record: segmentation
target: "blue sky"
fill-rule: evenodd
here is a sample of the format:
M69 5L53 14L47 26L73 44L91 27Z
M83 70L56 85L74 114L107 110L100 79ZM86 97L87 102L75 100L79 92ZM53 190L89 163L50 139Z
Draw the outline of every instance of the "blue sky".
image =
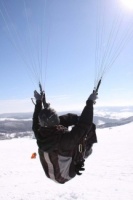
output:
M9 112L26 112L33 111L34 107L31 101L34 89L38 90L38 81L40 80L46 92L47 101L58 111L67 110L81 110L84 105L86 100L94 88L96 76L96 69L101 74L103 70L98 64L109 53L109 57L105 58L105 67L107 59L112 63L116 55L116 59L103 78L99 91L99 97L96 106L107 105L133 105L133 94L132 90L133 82L133 31L132 27L133 17L133 11L122 5L122 0L108 0L108 3L104 0L52 0L7 0L5 1L1 0L0 5L0 66L1 76L0 80L1 84L0 97L0 113ZM39 74L39 78L33 71Z

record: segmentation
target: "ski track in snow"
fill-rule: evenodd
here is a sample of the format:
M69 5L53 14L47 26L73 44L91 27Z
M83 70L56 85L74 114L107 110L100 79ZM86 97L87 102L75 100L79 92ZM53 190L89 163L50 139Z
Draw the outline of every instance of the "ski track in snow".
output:
M35 139L24 138L20 139L4 140L0 140L0 191L0 200L132 200L133 198L133 123L132 123L112 128L98 129L97 130L98 143L94 145L93 150L93 154L86 160L85 167L85 171L82 176L77 176L72 180L65 184L61 185L54 182L46 178L40 163L38 155L36 159L31 159L31 154L38 151Z

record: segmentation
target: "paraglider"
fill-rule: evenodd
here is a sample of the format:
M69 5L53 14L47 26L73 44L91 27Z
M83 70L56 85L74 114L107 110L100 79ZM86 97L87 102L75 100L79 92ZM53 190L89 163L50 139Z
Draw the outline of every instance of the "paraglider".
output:
M6 6L2 0L1 3L0 13L4 22L6 25L6 29L8 33L15 50L16 50L24 62L29 75L34 84L38 86L39 84L40 94L36 90L34 93L35 101L35 111L33 117L33 129L37 142L41 162L47 177L60 183L64 183L70 180L77 175L80 175L83 170L84 172L84 164L85 158L89 156L92 152L92 145L97 142L96 132L95 131L96 127L93 123L93 105L95 102L102 81L106 74L111 68L125 46L132 36L133 30L130 25L123 31L123 24L124 20L121 11L117 12L117 8L111 15L111 20L105 25L106 18L103 16L107 9L103 9L107 6L105 1L98 1L97 4L96 31L95 66L96 71L93 92L89 97L83 111L80 116L70 113L64 116L59 116L50 106L47 102L44 90L48 66L49 40L51 35L49 34L50 28L45 30L48 34L44 34L44 28L46 24L49 27L46 15L48 1L40 1L33 6L32 2L28 7L28 2L24 0L23 2L24 16L25 21L23 25L25 32L21 32L18 27L14 26L10 27L9 24L14 24ZM33 22L31 19L30 12L28 12L28 8L32 8L32 12ZM75 127L70 131L68 131L68 126L73 125ZM37 154L33 154L31 157L35 158ZM107 32L105 35L105 30L107 27ZM41 16L37 15L41 12ZM59 76L57 71L56 75ZM57 164L57 159L59 159Z
M80 116L72 113L69 113L65 115L58 116L55 110L50 107L50 104L47 104L44 96L44 93L40 94L36 91L34 91L34 94L36 101L35 109L33 115L33 124L32 129L33 129L39 150L39 154L41 163L45 173L47 177L56 182L63 184L75 177L77 175L81 175L81 172L85 170L84 167L85 160L92 152L92 148L93 144L97 142L97 139L95 130L96 128L94 123L93 125L93 105L97 97L97 93L94 91L89 97L86 102L86 104ZM74 126L69 132L69 126ZM42 105L45 107L42 110Z

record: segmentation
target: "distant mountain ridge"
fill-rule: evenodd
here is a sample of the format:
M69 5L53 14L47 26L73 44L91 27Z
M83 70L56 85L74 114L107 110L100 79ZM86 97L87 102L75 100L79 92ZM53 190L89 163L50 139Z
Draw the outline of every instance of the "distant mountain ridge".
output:
M104 128L118 126L126 124L133 122L133 116L131 117L119 119L106 119L106 121L105 118L98 117L94 117L94 122L97 126L97 128ZM106 123L100 124L98 124L98 121L100 120L104 121L105 120L105 122Z
M30 112L28 113L6 113L0 114L0 119L4 118L11 119L9 118L20 119L31 119L33 114L34 113Z
M32 117L33 113L7 113L3 114L0 114L0 139L7 139L19 137L35 137L33 136L32 127ZM94 123L96 124L97 128L104 128L118 126L123 125L128 123L133 122L133 107L114 107L114 110L111 106L111 108L107 107L102 107L100 108L96 108L95 111L96 115L94 117ZM70 112L61 112L57 114L61 115L67 113L72 113ZM77 111L73 113L80 115L80 112ZM111 117L111 113L112 114L114 113L115 118ZM128 115L127 113L125 117L123 117L125 112L126 112L126 114L128 110ZM121 117L118 117L117 119L117 114L121 114ZM128 116L129 114L129 117L127 117Z

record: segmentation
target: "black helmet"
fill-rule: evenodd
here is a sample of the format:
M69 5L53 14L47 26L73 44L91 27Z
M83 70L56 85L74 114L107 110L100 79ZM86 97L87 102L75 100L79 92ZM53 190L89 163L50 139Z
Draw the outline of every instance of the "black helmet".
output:
M40 111L38 118L39 116L39 122L42 127L51 127L57 125L59 125L60 121L60 120L55 110L49 107L47 108L46 108L42 110L41 109L41 113Z

